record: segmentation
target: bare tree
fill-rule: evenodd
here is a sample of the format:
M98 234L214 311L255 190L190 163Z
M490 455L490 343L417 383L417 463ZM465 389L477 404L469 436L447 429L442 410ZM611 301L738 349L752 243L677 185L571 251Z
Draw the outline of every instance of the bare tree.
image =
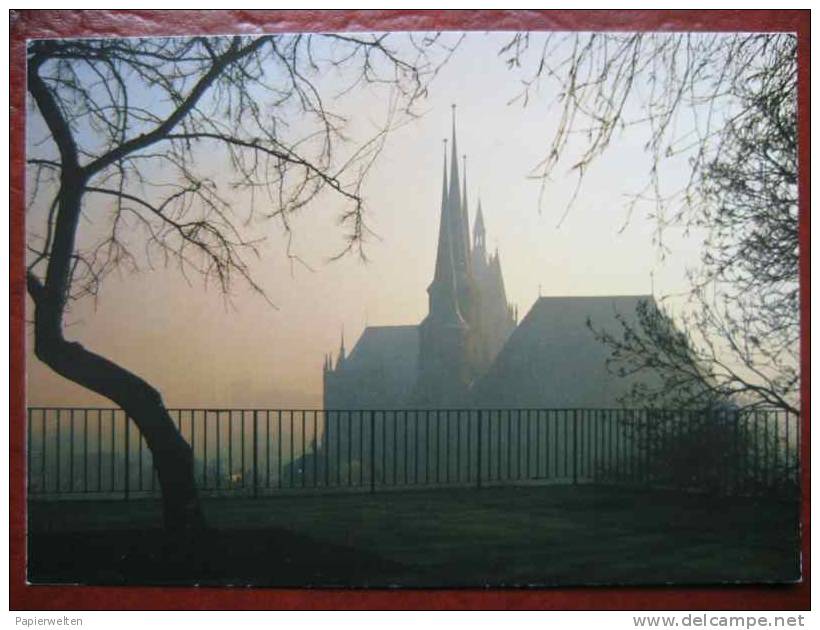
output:
M260 294L265 292L252 276L245 259L255 253L254 243L243 235L244 220L255 213L275 219L289 232L291 217L325 191L346 203L340 221L347 229L347 250L360 250L366 230L361 190L364 178L396 116L409 113L452 50L440 36L402 36L400 44L387 35L298 35L33 41L28 47L28 90L32 107L32 129L42 122L45 139L30 143L29 261L26 287L34 305L35 355L60 375L113 401L134 421L152 453L161 488L166 529L178 531L201 526L202 517L193 478L191 449L174 427L158 391L135 373L65 337L63 322L73 300L96 295L105 276L122 265L135 270L154 263L175 264L186 277L196 274L227 292L238 279ZM335 109L337 95L374 85L389 90L390 109L384 126L359 145L345 144L346 119ZM250 208L233 208L228 192L242 190L251 198ZM323 87L322 76L336 76L334 93ZM213 171L216 164L232 178L227 184Z
M797 414L799 323L798 288L797 109L797 40L792 34L593 34L516 34L500 52L510 67L528 70L520 97L526 104L542 81L557 82L560 119L546 155L535 171L545 187L568 158L579 188L592 164L601 160L619 133L638 134L646 138L647 176L645 188L634 193L627 207L628 217L639 205L649 202L659 245L664 252L663 231L672 225L707 233L700 268L691 272L690 308L673 323L665 313L649 308L640 313L640 329L624 325L622 335L600 334L614 349L613 369L621 373L647 371L662 374L660 389L633 391L632 403L657 404L662 397L677 404L708 405L720 400L744 406L773 405ZM683 185L670 188L664 177L666 165L689 169Z

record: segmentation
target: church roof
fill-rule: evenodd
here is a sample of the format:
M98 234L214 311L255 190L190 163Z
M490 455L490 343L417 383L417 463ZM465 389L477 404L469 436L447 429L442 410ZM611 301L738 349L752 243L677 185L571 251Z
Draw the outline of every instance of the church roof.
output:
M638 378L646 382L647 376L621 377L609 371L605 362L611 355L611 349L596 337L590 327L620 337L624 328L618 316L629 326L638 326L637 308L640 301L655 303L650 295L629 296L543 297L538 299L504 346L486 374L475 386L474 395L477 404L490 407L588 408L621 407L620 400Z
M395 326L367 326L345 362L344 367L345 371L364 371L374 369L387 369L408 374L408 378L414 378L418 359L418 327L414 325L399 325Z
M371 326L366 328L348 357L341 366L331 373L332 385L325 390L325 408L344 409L383 409L404 407L409 399L417 378L419 346L418 326Z

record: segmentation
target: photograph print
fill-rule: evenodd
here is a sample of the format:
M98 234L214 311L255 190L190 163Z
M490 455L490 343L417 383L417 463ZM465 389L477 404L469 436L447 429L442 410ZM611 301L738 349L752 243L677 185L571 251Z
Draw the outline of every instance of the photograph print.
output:
M26 51L26 572L30 584L137 585L246 585L266 587L547 587L571 585L789 583L801 580L800 501L801 440L797 113L797 37L794 33L584 32L351 32L260 35L28 40Z

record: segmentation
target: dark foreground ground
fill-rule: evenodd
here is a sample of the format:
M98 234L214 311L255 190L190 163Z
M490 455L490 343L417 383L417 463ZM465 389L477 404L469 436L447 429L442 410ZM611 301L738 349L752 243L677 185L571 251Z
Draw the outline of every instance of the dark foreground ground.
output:
M30 505L29 581L35 583L133 584L220 584L274 586L509 586L753 582L778 582L799 580L799 539L796 506L771 500L740 498L731 499L583 486L563 486L352 495L206 500L205 508L211 529L198 539L166 540L159 528L159 505L150 501L37 503Z

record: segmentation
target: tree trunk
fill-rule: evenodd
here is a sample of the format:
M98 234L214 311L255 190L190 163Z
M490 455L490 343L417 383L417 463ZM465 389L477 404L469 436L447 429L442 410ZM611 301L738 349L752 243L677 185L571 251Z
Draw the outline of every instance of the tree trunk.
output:
M35 338L35 352L38 358L62 376L111 400L125 411L126 415L134 421L151 451L161 490L165 528L171 533L203 528L204 524L193 475L193 454L191 448L176 429L159 393L143 379L108 360L86 349L80 344L44 335L36 327Z
M48 250L48 261L44 282L30 271L27 277L27 289L34 302L35 355L58 374L114 402L135 422L150 449L161 488L165 529L172 532L183 532L202 528L204 524L193 475L193 453L172 422L158 391L141 378L107 359L84 348L81 344L67 341L63 334L63 317L71 286L75 243L83 196L90 177L129 152L146 146L172 129L211 84L220 71L236 56L239 42L236 38L229 54L220 59L196 85L190 95L171 117L149 134L140 135L127 145L121 145L115 153L110 152L87 167L81 167L73 132L52 92L37 72L51 52L46 45L29 59L27 71L28 89L47 125L60 155L60 187L55 200L57 210L53 225L48 226L53 239Z
M34 323L35 355L60 375L114 402L134 421L150 449L161 488L165 529L170 532L182 532L202 528L204 524L193 475L193 453L172 422L158 391L141 378L109 360L88 350L78 343L68 341L63 337L62 321L70 279L69 263L79 216L83 181L64 171L53 245L45 284L30 272L27 278L27 289L35 304Z

